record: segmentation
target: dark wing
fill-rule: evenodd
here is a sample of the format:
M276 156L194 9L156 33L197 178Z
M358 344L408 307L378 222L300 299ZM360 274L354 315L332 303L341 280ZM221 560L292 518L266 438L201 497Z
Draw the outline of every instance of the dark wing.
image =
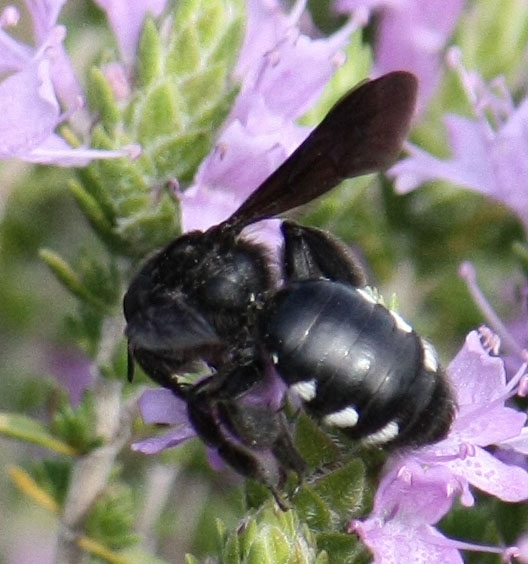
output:
M285 162L260 185L222 226L238 229L262 219L269 218L306 203L329 191L344 179L386 169L396 161L409 129L415 106L417 89L417 79L410 72L398 71L361 84L338 101L323 120Z

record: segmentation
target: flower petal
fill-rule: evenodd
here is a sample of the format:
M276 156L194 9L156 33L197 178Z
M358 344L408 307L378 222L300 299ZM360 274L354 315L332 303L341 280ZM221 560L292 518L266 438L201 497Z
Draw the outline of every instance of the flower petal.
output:
M131 445L132 450L146 454L158 454L167 448L174 447L196 436L196 434L192 427L186 425L182 425L164 435L155 437L150 437L144 440L136 442Z
M143 420L148 424L184 424L188 423L186 402L176 397L170 390L160 388L158 389L151 389L144 392L139 400L139 406Z
M471 484L479 489L497 497L503 501L516 502L528 499L528 471L516 466L508 466L480 447L475 447L474 453L469 455L463 460L458 459L445 463L455 474L465 477Z

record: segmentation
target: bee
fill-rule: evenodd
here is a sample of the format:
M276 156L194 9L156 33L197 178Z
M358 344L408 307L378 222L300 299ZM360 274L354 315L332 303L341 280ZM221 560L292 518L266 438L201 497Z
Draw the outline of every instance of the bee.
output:
M243 202L229 218L207 230L185 233L145 262L123 298L129 354L129 379L133 374L135 360L152 379L185 400L192 425L204 443L217 449L221 457L240 474L264 482L284 508L279 490L289 470L303 476L304 464L291 439L283 412L265 403L246 401L271 368L299 397L305 411L323 425L335 427L353 439L388 446L417 446L437 441L447 433L455 411L453 397L434 350L403 318L380 303L367 288L362 267L341 242L327 232L288 221L282 221L283 248L281 253L282 285L275 282L267 251L240 235L244 228L263 219L272 218L319 197L347 178L383 170L396 160L409 129L415 106L417 82L413 75L399 70L362 84L341 99L292 155ZM183 383L178 375L198 360L208 365L211 374L194 384ZM266 464L260 455L262 449L271 453L274 464Z

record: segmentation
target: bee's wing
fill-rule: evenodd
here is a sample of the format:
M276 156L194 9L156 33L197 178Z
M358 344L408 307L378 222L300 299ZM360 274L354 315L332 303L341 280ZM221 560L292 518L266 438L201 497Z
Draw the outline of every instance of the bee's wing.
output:
M260 185L223 225L237 229L262 219L269 218L306 203L327 192L344 179L386 169L396 160L409 129L416 102L417 80L410 72L397 71L385 75L375 80L364 82L347 94L334 106L323 120L285 162Z

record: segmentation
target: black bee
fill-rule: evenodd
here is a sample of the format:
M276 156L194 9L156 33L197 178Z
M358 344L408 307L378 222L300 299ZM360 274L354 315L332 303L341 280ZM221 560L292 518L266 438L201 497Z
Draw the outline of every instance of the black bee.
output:
M282 287L276 283L265 250L240 236L244 227L304 204L332 189L343 179L388 168L398 156L414 110L417 86L415 77L407 72L394 72L364 83L341 99L303 143L228 219L204 232L185 233L147 261L132 282L123 300L129 351L129 379L133 374L134 359L153 380L186 400L191 423L205 443L218 449L219 453L237 472L265 483L282 504L278 489L288 469L303 474L304 464L291 441L281 410L248 399L272 364L283 382L297 393L306 411L320 422L338 428L351 438L374 444L415 446L434 442L446 435L454 413L454 401L432 346L418 336L402 318L379 303L365 286L364 272L342 243L326 232L283 221ZM193 385L181 383L177 375L197 361L206 362L211 375ZM273 464L267 464L259 452L271 451Z

